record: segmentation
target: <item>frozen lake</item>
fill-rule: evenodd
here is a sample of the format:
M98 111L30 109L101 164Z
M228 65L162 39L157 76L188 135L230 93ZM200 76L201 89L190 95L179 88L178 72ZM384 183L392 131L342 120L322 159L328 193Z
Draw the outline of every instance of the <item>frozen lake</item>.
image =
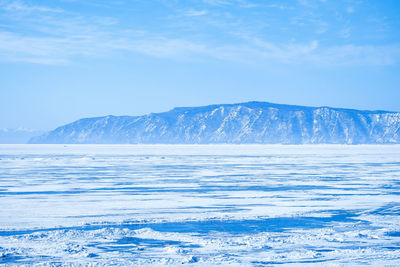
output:
M45 265L56 264L143 265L223 265L258 266L279 264L294 265L349 265L400 266L400 146L358 146L324 145L300 146L263 145L0 145L0 265Z

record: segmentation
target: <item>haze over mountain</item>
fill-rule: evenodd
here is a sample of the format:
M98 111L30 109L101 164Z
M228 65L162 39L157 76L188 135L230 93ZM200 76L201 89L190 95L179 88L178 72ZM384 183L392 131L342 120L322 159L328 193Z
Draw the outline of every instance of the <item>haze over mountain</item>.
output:
M167 112L150 114L141 116L111 116L81 119L29 140L30 143L101 143L105 143L182 144L229 143L300 144L385 144L400 143L400 112L378 111L370 111L325 107L311 107L276 104L265 102L246 102L248 103L212 105L200 107L185 107L175 108Z
M28 142L29 139L33 137L44 133L44 131L33 130L24 128L10 129L12 128L3 128L1 129L0 130L0 144L24 144Z

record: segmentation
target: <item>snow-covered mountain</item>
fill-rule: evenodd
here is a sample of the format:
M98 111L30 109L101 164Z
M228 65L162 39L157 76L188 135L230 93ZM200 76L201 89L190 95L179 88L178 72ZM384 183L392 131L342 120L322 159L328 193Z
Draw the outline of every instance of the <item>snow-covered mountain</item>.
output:
M111 116L82 119L58 128L40 136L30 139L30 143L163 143L167 144L218 143L313 144L331 143L338 144L369 144L400 143L400 112L376 111L365 111L325 107L309 107L289 105L274 104L266 102L246 102L248 103L212 105L201 107L195 107L175 108L168 112L136 116Z
M0 129L0 144L26 144L30 138L31 138L40 134L44 133L44 131L33 130L24 128L19 128L15 129L9 128L4 128Z

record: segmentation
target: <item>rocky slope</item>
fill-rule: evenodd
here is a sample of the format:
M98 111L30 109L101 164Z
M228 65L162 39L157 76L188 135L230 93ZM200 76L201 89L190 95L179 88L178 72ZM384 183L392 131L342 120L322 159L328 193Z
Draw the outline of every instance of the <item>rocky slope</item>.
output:
M111 116L82 119L58 128L40 136L30 139L29 143L163 143L167 144L218 143L259 143L272 144L276 143L287 144L371 144L400 143L400 113L384 111L365 111L324 107L310 107L274 104L265 102L247 102L249 103L213 105L201 107L177 108L167 112L140 116Z

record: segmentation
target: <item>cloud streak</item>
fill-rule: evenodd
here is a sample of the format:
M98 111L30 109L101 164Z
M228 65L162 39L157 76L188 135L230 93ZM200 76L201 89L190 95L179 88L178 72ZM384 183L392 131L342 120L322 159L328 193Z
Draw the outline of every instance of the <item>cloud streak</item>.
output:
M238 63L255 64L270 63L274 62L288 64L299 64L308 63L321 66L393 65L398 63L400 56L400 46L396 45L378 46L364 46L348 45L320 48L317 40L304 44L295 43L279 45L256 39L244 45L231 45L211 46L182 39L175 39L139 34L136 38L132 36L118 39L111 38L104 38L105 36L94 36L83 38L22 37L13 33L0 32L0 56L2 60L46 64L58 65L71 63L75 57L107 57L109 53L118 51L144 54L152 57L176 60L205 60L209 59L229 61Z
M302 42L298 41L274 42L250 33L238 35L241 42L234 41L215 43L211 42L206 38L192 38L188 36L172 36L162 32L134 29L130 27L116 27L118 19L110 17L85 17L75 14L58 15L64 10L31 5L27 5L20 1L2 1L0 6L11 18L14 13L29 12L31 16L22 19L25 24L30 24L30 30L20 32L11 30L0 25L0 60L55 65L68 64L81 57L111 57L116 53L141 54L158 58L167 58L173 60L220 60L250 64L267 64L271 63L294 64L311 64L321 66L391 65L400 63L400 44L382 45L356 45L352 44L332 45L323 45L316 39ZM192 9L183 13L188 17L202 17L209 13L204 9ZM226 1L218 0L206 0L209 5L224 5ZM303 1L301 5L308 5L307 1ZM245 1L239 1L243 5Z
M44 6L32 5L28 5L20 1L14 1L10 2L0 2L0 6L6 11L10 11L29 12L27 13L36 12L43 12L58 13L62 13L63 11L62 9L45 7Z
M185 12L184 15L190 17L202 16L207 14L208 12L205 10L189 10Z

